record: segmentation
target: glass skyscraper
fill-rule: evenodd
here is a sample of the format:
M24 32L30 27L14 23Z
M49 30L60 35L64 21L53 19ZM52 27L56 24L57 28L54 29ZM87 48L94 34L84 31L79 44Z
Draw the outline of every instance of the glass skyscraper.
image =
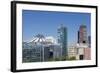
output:
M61 47L61 51L62 55L61 53L62 57L61 59L63 60L66 60L67 52L67 28L62 25L58 28L58 45L59 43Z

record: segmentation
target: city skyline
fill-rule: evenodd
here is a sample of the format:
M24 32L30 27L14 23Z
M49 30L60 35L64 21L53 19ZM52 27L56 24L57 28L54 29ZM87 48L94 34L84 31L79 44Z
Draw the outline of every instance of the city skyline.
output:
M38 34L43 34L45 36L52 36L56 38L57 38L57 31L58 27L62 24L66 27L68 28L68 35L67 33L68 37L67 37L68 39L68 44L70 44L74 42L75 44L77 41L77 32L79 28L80 25L85 24L87 27L87 34L90 35L90 23L91 25L90 21L91 15L88 13L84 13L68 12L59 12L43 11L39 11L27 10L23 10L22 17L23 21L22 19L23 25L23 41L28 41L32 39L33 37L34 36Z

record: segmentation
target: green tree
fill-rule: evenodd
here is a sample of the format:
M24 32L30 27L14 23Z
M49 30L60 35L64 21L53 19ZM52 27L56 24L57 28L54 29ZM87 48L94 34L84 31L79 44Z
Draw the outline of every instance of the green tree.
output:
M70 60L76 60L76 58L77 57L73 56L68 59Z

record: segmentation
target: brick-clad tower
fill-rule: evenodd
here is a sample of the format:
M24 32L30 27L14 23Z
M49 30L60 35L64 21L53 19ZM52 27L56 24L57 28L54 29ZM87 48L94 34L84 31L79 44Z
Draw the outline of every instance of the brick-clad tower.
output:
M88 43L87 38L87 30L86 25L81 25L79 29L78 34L79 36L78 37L79 43L86 44Z

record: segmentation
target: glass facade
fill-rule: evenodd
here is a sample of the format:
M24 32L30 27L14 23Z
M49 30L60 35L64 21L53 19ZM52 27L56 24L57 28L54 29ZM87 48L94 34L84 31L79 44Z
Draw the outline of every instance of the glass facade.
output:
M55 61L56 59L61 60L61 49L59 45L55 45L51 44L53 45L35 45L30 47L32 48L25 48L25 44L23 48L23 49L22 53L23 51L23 61L22 59L23 63L28 62L38 62L51 61Z
M67 51L67 28L62 25L60 26L62 27L58 28L58 44L60 44L61 48L62 55L63 59L66 58L67 54L68 54Z
M41 45L36 46L32 47L34 46L29 46L32 48L27 48L23 47L23 52L22 50L23 53L22 58L23 56L23 60L21 61L26 62L39 62L43 60L42 57L42 50L43 46Z

